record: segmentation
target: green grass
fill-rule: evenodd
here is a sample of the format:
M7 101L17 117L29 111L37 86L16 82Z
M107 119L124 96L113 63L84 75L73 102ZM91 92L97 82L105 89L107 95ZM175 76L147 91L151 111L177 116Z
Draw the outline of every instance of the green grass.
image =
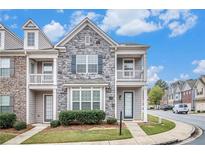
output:
M2 144L7 141L11 139L17 135L6 133L0 133L0 144Z
M173 122L168 120L162 119L162 123L160 125L158 122L158 117L150 115L148 115L148 123L146 123L140 124L140 126L144 131L147 135L152 135L162 133L170 130L174 128L175 128L175 123Z
M122 128L122 134L123 135L119 136L119 129L111 129L93 130L73 130L55 131L43 131L37 134L23 142L23 144L28 144L47 143L57 143L74 142L97 141L116 140L132 138L132 136L128 129L124 128L123 130Z

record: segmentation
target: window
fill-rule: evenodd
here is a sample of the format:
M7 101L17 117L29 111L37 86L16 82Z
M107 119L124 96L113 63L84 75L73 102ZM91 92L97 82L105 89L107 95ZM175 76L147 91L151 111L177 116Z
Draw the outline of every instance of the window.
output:
M125 59L124 62L124 77L129 77L127 78L132 77L133 77L134 73L134 60L133 59L129 60L130 59Z
M4 95L0 96L0 112L12 112L12 108L10 104L10 96L2 96Z
M3 77L9 77L10 75L10 59L6 58L0 58L0 76Z
M78 73L86 73L87 72L86 65L86 55L77 55L76 58L76 65L77 69L76 69Z
M97 73L98 69L98 56L96 55L89 55L88 58L88 72L91 73Z
M99 110L100 108L100 103L101 103L100 99L101 95L100 93L100 89L96 89L90 88L85 89L79 88L81 89L72 89L72 109L75 110Z
M53 70L53 68L52 63L43 63L43 73L46 74L52 74Z
M90 45L90 36L86 35L85 38L85 45Z
M96 55L77 55L76 58L76 67L77 73L97 73L98 71L98 56Z
M29 32L27 33L27 37L28 41L27 39L28 43L27 41L28 44L26 45L31 46L35 46L35 33L33 32Z

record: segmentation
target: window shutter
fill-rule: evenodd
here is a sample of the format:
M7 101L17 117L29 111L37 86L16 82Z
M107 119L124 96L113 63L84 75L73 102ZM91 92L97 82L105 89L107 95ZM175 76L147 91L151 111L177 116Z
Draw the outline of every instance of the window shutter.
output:
M98 55L98 74L102 74L103 68L103 60L102 55Z
M76 74L76 55L72 55L71 69L72 74Z
M10 112L13 112L14 110L14 95L11 95L10 98Z
M15 65L14 58L11 58L10 61L10 75L12 78L15 74Z

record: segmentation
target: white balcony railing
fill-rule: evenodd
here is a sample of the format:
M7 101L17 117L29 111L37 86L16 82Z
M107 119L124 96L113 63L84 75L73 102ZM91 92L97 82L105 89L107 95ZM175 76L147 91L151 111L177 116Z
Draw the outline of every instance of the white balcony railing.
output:
M53 74L30 74L30 76L29 83L32 84L53 84Z
M117 70L117 79L126 79L124 80L129 79L143 81L144 79L144 75L143 70Z

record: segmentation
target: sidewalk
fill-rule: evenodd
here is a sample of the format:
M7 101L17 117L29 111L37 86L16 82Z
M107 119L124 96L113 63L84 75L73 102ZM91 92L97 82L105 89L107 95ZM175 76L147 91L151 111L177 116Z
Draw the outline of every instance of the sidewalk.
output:
M176 125L177 126L173 129L167 132L162 133L148 136L139 126L137 123L137 122L130 121L126 121L124 122L130 131L132 133L133 137L132 139L120 140L107 141L87 142L83 142L63 143L55 143L57 144L76 145L151 145L166 144L173 143L177 141L182 141L189 138L194 131L195 131L195 127L192 126L181 122L174 121ZM171 121L173 120L168 119Z
M48 125L46 124L36 124L34 125L35 127L28 131L15 137L12 139L4 143L6 145L11 145L20 144L32 136L36 134L44 129L48 127Z

